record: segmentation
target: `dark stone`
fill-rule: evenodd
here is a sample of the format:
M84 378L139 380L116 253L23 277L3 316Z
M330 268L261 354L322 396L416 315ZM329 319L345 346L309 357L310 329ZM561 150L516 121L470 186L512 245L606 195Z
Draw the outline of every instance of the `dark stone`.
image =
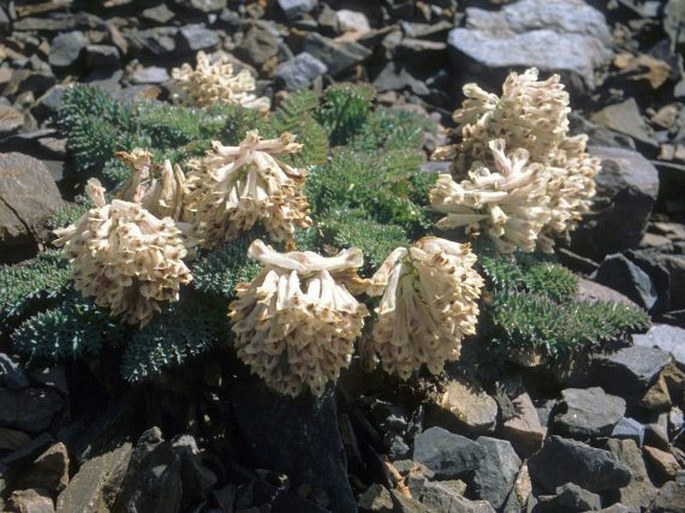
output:
M397 460L405 459L411 454L411 449L406 443L402 437L398 435L394 435L391 439L388 449L388 456L392 461Z
M12 468L21 468L31 464L38 456L54 444L55 440L49 433L44 433L23 445L18 449L0 460L0 466L5 465Z
M318 59L306 52L302 52L293 58L278 65L274 74L275 78L280 81L287 91L294 91L306 87L316 78L326 73L328 69L326 65Z
M656 382L659 374L672 359L669 354L659 349L639 346L629 346L610 353L599 353L592 355L590 360L591 374L591 381L605 390L609 393L625 395L631 393L643 391Z
M508 441L482 436L475 441L485 447L485 454L474 474L473 482L476 495L480 498L488 501L495 509L499 509L505 502L507 497L511 491L522 462Z
M24 489L31 488L42 489L46 489L53 493L58 493L65 489L69 481L69 464L70 460L66 446L61 441L52 446L39 456L33 463L29 472L20 478L15 486Z
M574 483L592 492L603 492L627 485L630 481L631 475L629 469L617 459L614 455L607 451L591 447L583 443L562 438L556 435L549 436L540 451L528 460L528 467L532 480L540 485L546 491L554 491L557 487L570 482Z
M486 455L486 448L482 445L467 438L450 432L440 427L432 427L415 436L413 454L413 459L423 464L435 473L436 479L455 479L468 472L476 470Z
M215 31L208 28L201 24L193 24L191 25L187 25L181 28L180 33L182 40L187 48L195 52L202 50L212 49L213 48L220 44L221 40Z
M649 217L656 201L659 188L659 176L655 167L639 153L627 149L603 147L589 147L588 151L592 155L602 159L602 167L596 178L597 188L597 195L594 199L592 212L586 214L583 221L572 234L571 250L586 256L600 262L606 255L637 247L644 235ZM615 226L621 226L621 230L616 230Z
M626 417L623 417L614 427L610 436L617 439L632 439L638 446L642 446L644 442L645 428L643 424L634 419Z
M403 64L395 62L388 62L382 69L378 75L373 80L373 85L380 91L387 91L391 90L400 91L407 89L416 95L423 96L428 95L430 91L424 82L413 76L407 68Z
M654 513L685 513L685 483L677 483L674 481L669 481L663 485L653 503L650 511Z
M25 433L21 431L4 428L0 428L0 451L15 451L26 445L31 441L31 437Z
M561 391L561 397L557 403L558 412L554 417L554 426L556 431L563 435L579 439L585 439L608 435L612 432L615 425L622 419L626 409L626 401L619 397L606 394L602 388L593 387L586 389L569 388Z
M654 324L646 334L635 334L631 336L635 346L652 347L657 348L663 351L670 353L678 364L685 367L685 329L664 324Z
M48 60L50 65L53 69L60 70L72 67L76 65L82 52L88 45L88 40L82 32L78 31L73 31L60 34L54 37L51 43L49 58Z
M512 398L511 402L513 407L514 413L510 418L504 419L497 432L503 437L510 441L517 453L522 458L527 458L539 450L542 446L546 433L547 419L543 424L528 393L523 391Z
M156 57L166 57L172 54L176 51L176 38L179 32L178 27L171 27L165 26L144 30L133 29L123 33L130 48L131 53L138 52L151 54Z
M340 42L327 38L312 31L304 38L303 43L302 50L308 53L322 62L327 66L328 72L333 76L352 67L366 60L371 54L371 50L355 42Z
M294 489L303 484L308 484L314 489L323 490L329 499L332 512L352 512L356 510L355 500L347 476L347 465L338 427L335 400L331 392L327 392L320 398L302 397L294 399L284 398L269 390L260 382L235 382L232 388L232 396L238 431L242 434L238 446L246 448L256 467L268 469L288 475ZM264 412L269 412L269 422L264 422Z
M23 31L30 32L38 31L43 32L65 32L77 30L84 30L101 28L105 25L102 19L92 14L84 12L71 13L51 13L50 17L28 17L22 18L13 22L13 30L21 32Z
M641 452L636 443L632 440L623 440L609 439L606 443L606 448L622 463L630 469L631 479L629 483L619 489L617 499L626 506L633 512L639 512L647 508L656 494L656 489L652 484L648 476L644 460Z
M311 11L317 6L317 0L278 0L276 1L286 17L291 20Z
M411 475L407 478L406 482L412 497L416 499L423 504L438 511L461 511L466 500L463 496L466 489L466 482L450 480L446 481L429 481L425 476L415 476Z
M15 389L21 389L29 386L29 381L19 365L19 364L6 354L0 352L0 386Z
M95 45L88 45L85 50L85 60L88 68L117 68L121 65L120 56L120 52L116 46L99 44Z
M46 389L27 388L19 390L0 389L0 426L36 433L46 430L50 425L56 413L63 409L64 405L61 396L54 391Z
M658 143L654 137L653 131L649 127L640 113L636 100L633 97L621 103L608 106L590 117L591 121L610 129L628 136L641 143L656 147Z
M596 511L601 508L601 500L599 495L588 491L573 483L567 483L556 489L556 495L552 496L542 496L538 497L538 502L533 511L535 513L568 513L577 512Z
M159 84L167 82L171 78L165 68L156 66L148 66L133 72L130 77L130 81L134 84Z
M259 68L276 58L279 52L279 42L273 32L268 30L267 26L257 23L251 23L244 33L240 33L235 36L236 47L234 52L237 57L247 63Z

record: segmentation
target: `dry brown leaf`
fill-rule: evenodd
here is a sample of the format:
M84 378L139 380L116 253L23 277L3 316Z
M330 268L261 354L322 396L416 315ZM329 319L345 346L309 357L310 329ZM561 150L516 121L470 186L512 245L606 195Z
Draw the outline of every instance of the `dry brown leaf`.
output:
M633 55L629 53L621 53L614 58L613 63L616 67L622 70L626 73L638 72L647 69L647 71L629 76L630 80L636 80L647 79L653 89L658 89L667 80L670 73L670 67L666 62L645 54Z

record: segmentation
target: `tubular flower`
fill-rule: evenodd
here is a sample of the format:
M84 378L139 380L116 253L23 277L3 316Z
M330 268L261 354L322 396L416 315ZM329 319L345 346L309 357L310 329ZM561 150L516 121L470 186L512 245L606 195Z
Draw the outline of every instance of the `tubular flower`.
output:
M462 339L465 335L474 334L479 311L477 303L484 280L473 268L476 258L468 244L460 244L435 237L425 237L409 248L398 248L391 253L372 278L366 293L376 296L382 295L380 303L376 309L377 319L373 329L373 339L383 367L387 372L396 374L405 380L424 363L433 375L441 372L446 361L459 359Z
M289 133L282 134L278 139L261 140L256 130L249 132L239 146L224 146L214 140L213 148L205 158L189 162L190 171L188 181L190 190L189 209L193 212L199 238L203 239L203 246L212 247L223 241L235 238L242 232L251 229L257 221L261 221L272 239L276 241L291 241L296 226L305 227L312 225L308 215L309 205L302 192L306 177L306 170L296 169L276 159L275 155L298 152L303 146L294 142L294 136Z
M131 324L146 325L160 309L160 303L178 301L180 284L191 282L191 274L181 259L187 254L179 232L171 218L158 219L138 204L116 199L107 205L104 195L104 189L96 179L90 179L86 189L96 207L90 210L76 223L55 231L59 238L55 244L64 246L65 255L74 263L74 287L85 295L93 298L98 305L109 309L112 316L121 315L124 321Z
M249 255L263 264L263 269L253 281L237 286L237 299L230 304L229 316L233 321L232 329L237 335L235 343L238 357L243 361L274 390L285 395L296 396L307 386L315 395L322 395L327 382L336 380L341 369L348 366L353 349L354 340L361 334L363 319L368 313L365 306L357 301L346 288L346 281L357 279L356 271L364 263L360 250L345 250L333 257L327 258L311 252L278 253L257 239L250 246Z
M484 228L500 253L511 253L518 248L528 252L534 251L540 232L551 219L547 186L550 176L545 167L539 164L528 164L528 152L520 148L506 156L503 139L491 141L489 145L497 172L492 172L482 164L478 164L468 173L469 178L458 183L448 174L439 175L435 188L429 192L432 209L448 215L438 221L437 227L441 229L464 227L469 234Z
M256 80L246 68L235 74L233 65L224 56L214 63L210 63L210 58L202 50L196 55L197 66L194 70L188 63L184 63L181 67L172 69L172 76L173 80L171 85L172 97L177 102L196 107L208 106L217 103L224 103L237 104L247 108L267 112L270 108L270 100L265 97L257 97L254 93L256 86Z

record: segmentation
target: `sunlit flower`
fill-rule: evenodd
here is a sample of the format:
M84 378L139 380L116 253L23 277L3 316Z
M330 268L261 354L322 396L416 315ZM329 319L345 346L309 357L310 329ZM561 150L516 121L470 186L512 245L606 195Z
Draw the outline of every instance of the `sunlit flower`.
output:
M355 272L363 263L361 252L357 250L345 250L333 257L327 258L312 252L298 252L280 253L256 239L250 246L249 255L264 265L263 269L253 281L237 286L237 299L231 302L229 316L233 321L232 329L236 334L235 345L238 357L243 361L274 390L286 395L295 396L308 387L315 395L322 395L327 383L337 379L341 369L348 366L354 347L354 341L361 333L364 318L367 314L366 308L353 297L346 285L359 279Z
M474 334L479 311L477 303L484 280L473 268L476 258L468 244L460 244L435 237L425 237L409 248L398 248L391 253L372 278L366 293L373 296L382 295L373 329L373 340L384 370L405 379L425 364L432 374L440 374L446 361L456 360L460 357L461 344L464 336Z

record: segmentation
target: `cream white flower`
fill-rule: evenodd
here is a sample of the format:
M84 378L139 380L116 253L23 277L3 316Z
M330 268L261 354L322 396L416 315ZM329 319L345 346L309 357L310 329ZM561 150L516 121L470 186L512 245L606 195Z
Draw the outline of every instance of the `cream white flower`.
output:
M235 74L234 66L225 57L221 57L217 62L211 64L209 56L201 51L196 55L197 65L194 70L188 63L184 63L181 67L172 69L172 79L171 88L173 100L190 106L201 107L221 103L238 104L248 108L266 112L270 110L270 100L265 97L257 97L254 93L256 86L256 80L246 68Z
M326 258L312 252L298 252L280 253L256 239L250 246L249 255L264 265L263 269L253 281L237 287L237 299L230 304L229 316L233 321L232 329L236 334L235 344L238 357L271 388L285 395L296 396L308 387L315 395L322 395L328 382L336 380L342 368L348 367L354 347L354 341L360 334L367 311L346 288L346 281L355 279L357 269L364 263L360 250L344 250L334 257Z
M308 216L309 205L302 192L306 177L306 171L289 166L275 158L280 154L297 152L303 146L294 142L293 134L285 133L277 139L262 140L256 130L249 132L239 146L225 146L214 140L213 148L206 157L189 162L188 186L191 190L188 207L193 212L198 235L205 247L212 247L225 240L229 240L250 229L260 220L274 241L291 241L296 227L311 226L311 220Z
M93 298L98 305L109 309L112 316L120 315L126 323L145 325L160 311L160 303L178 301L180 284L191 282L191 274L183 262L186 250L173 220L168 217L158 219L138 204L115 199L109 204L105 201L104 190L96 179L90 179L86 189L95 204L79 221L66 228L55 231L59 238L55 241L55 245L63 245L65 254L74 264L74 287L85 295Z
M434 237L425 237L409 248L398 248L391 253L372 278L366 293L374 296L383 295L376 311L377 319L373 329L373 339L384 370L405 379L425 364L429 371L434 374L441 372L446 361L459 359L463 337L474 333L479 312L477 303L483 283L481 276L473 269L476 259L468 244L461 244Z

